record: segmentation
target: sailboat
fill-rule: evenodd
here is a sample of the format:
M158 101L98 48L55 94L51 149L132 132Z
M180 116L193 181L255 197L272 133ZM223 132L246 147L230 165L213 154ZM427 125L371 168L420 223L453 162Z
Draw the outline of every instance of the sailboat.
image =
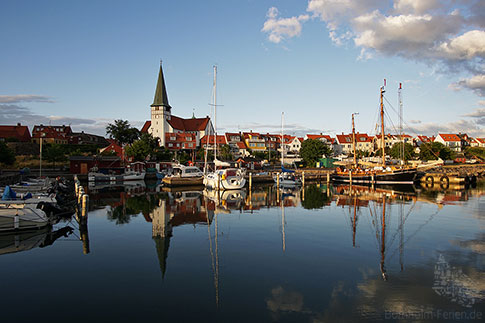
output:
M214 65L213 97L214 115L214 166L215 168L213 172L207 173L206 171L207 167L204 168L204 175L203 184L208 188L214 190L239 190L245 187L246 181L244 171L239 168L230 168L230 164L217 159L217 126L216 122L217 102L216 94L217 86L217 66Z
M351 168L347 169L340 169L340 166L333 175L332 179L337 182L341 182L367 184L413 184L416 178L417 172L417 168L413 167L407 167L403 165L396 167L386 165L385 146L384 109L383 101L385 90L384 85L380 89L380 117L381 125L380 143L382 156L380 165L370 168L362 169L358 167L358 162L356 158L356 147L355 134L354 113L352 116L352 129L354 153L354 162Z
M284 122L284 112L282 112L281 122L282 126L281 133L281 172L274 176L274 181L280 185L278 186L285 187L293 187L301 185L301 180L296 177L294 170L286 169L284 166L284 151L285 147L284 142L284 130L283 126Z

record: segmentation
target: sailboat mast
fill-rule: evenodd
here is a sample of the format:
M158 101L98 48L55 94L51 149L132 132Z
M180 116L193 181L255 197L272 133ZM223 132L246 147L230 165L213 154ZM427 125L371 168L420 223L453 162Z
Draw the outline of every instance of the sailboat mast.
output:
M353 113L352 116L352 140L353 146L354 164L355 168L357 165L356 148L356 141L355 130L354 115L359 114L357 113Z
M284 127L283 129L284 121L284 112L282 112L281 121L281 164L283 168L284 166Z
M217 67L215 64L213 67L214 71L213 88L213 96L214 116L214 162L217 158L217 116L216 118L217 112L216 114L217 108L217 90L216 86L217 80Z
M386 164L385 159L385 138L384 119L384 110L383 99L383 95L385 92L384 87L383 85L380 89L380 106L381 126L381 138L382 158L382 165L385 169Z
M403 112L402 93L402 83L399 83L398 95L399 105L399 126L400 132L401 150L400 154L401 152L402 163L404 163L404 157L405 159L404 152L404 142L403 123Z

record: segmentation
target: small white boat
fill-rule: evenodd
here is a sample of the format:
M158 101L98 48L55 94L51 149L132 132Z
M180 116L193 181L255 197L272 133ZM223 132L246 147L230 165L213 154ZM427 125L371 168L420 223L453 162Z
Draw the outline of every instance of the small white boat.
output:
M214 190L239 190L245 187L246 181L244 171L238 168L227 168L225 169L219 169L213 172L206 174L204 178L203 184L208 188Z
M294 173L284 171L274 176L274 180L277 184L279 181L279 186L282 187L293 187L298 186L302 184L300 179L295 176Z
M129 170L122 174L112 175L96 172L89 172L88 175L88 181L91 182L116 182L144 180L146 173L144 172L137 172L135 171Z
M22 230L27 229L41 228L51 223L50 219L42 209L37 208L38 204L32 203L20 203L15 201L11 202L5 201L0 204L0 231Z

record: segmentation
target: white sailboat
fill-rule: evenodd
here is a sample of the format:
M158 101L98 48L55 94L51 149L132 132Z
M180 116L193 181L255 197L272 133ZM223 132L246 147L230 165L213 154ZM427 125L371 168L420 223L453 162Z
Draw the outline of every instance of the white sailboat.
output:
M212 172L204 174L203 184L209 189L218 190L239 190L245 187L246 181L244 171L239 168L230 168L230 164L217 159L217 125L216 121L217 101L216 93L217 87L217 66L214 65L213 97L214 115L214 164L215 170ZM203 169L206 170L207 166Z
M295 171L284 168L284 152L285 148L284 139L284 112L282 112L281 123L281 160L281 172L274 177L274 181L280 185L278 186L285 187L293 187L301 185L301 180L295 176Z

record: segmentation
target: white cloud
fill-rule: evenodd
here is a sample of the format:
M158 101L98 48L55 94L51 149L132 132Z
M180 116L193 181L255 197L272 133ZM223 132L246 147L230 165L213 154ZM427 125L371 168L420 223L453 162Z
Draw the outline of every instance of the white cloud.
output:
M455 90L459 90L463 88L465 88L469 89L473 91L478 95L483 97L484 95L485 97L485 74L480 74L467 79L463 79L455 83L451 84L451 88Z
M296 17L286 18L278 18L279 13L277 8L272 7L268 10L267 17L268 18L265 22L262 29L263 32L269 33L268 37L269 41L275 43L279 43L286 38L290 38L298 36L301 34L302 27L301 23L307 21L310 17L307 15L301 15Z
M478 100L478 105L485 106L485 100L480 100L479 102Z
M412 13L420 14L440 7L440 2L437 0L396 0L394 3L394 9L399 13L403 13L407 14Z
M485 57L485 31L481 30L472 30L467 32L462 35L452 38L448 41L442 43L437 49L437 55L441 54L441 57L452 60L468 60L473 59L476 57Z
M309 0L307 10L313 17L320 20L326 24L330 38L337 47L351 41L360 49L359 60L371 59L377 54L389 56L398 56L409 60L426 63L430 67L439 71L469 77L452 85L457 89L469 89L480 95L484 95L483 86L476 84L477 78L481 78L485 69L485 2L481 0L396 0L392 1L370 0ZM301 22L309 19L304 15L287 18L278 18L278 10L273 7L268 12L268 18L263 28L263 32L269 32L269 40L278 44L285 39L300 35L301 31Z
M480 118L485 117L485 108L477 108L473 112L463 115L467 117Z
M10 103L31 102L39 102L52 103L56 102L52 98L48 96L36 95L0 95L0 103Z

